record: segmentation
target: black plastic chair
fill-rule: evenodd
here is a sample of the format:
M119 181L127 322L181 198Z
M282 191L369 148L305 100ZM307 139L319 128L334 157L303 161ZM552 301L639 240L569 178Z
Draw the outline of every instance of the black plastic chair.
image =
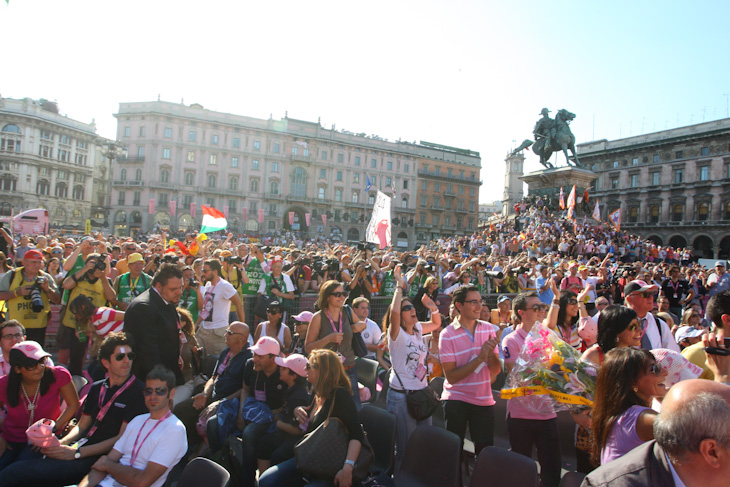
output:
M89 382L87 378L83 376L77 375L73 375L72 377L72 381L77 392L77 394L81 392L81 391Z
M201 374L206 377L211 378L215 370L215 366L218 360L218 356L214 355L207 355L203 360L201 364Z
M190 462L183 470L177 484L177 487L197 487L201 486L212 487L225 487L230 477L228 471L221 466L212 461L202 457L197 457Z
M564 474L560 482L559 487L580 487L586 475L585 473L569 471Z
M536 487L538 483L537 465L531 458L500 448L490 446L483 449L479 454L470 480L469 487L478 487L488 485L492 487Z
M358 381L370 390L371 394L371 398L369 402L375 402L377 392L376 387L378 362L373 360L361 357L357 357L356 361Z
M461 487L460 471L461 459L461 442L457 435L444 429L426 425L420 425L413 432L406 446L400 470L393 479L396 486L411 487Z
M443 406L442 402L433 414L432 421L435 426L444 427L445 421ZM434 377L428 384L435 390L437 394L441 397L444 387L445 377Z
M365 432L374 452L373 474L378 475L384 473L388 475L392 475L395 465L394 456L394 448L396 429L396 420L395 415L383 409L370 405L365 405L359 412L359 418Z

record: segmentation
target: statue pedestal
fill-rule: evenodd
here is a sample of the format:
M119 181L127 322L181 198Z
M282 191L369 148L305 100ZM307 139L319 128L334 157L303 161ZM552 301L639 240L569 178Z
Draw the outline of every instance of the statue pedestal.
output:
M544 199L550 199L556 202L558 201L561 187L564 187L564 196L567 205L567 198L574 184L576 187L576 203L580 202L585 189L599 176L592 171L571 166L563 166L565 167L551 168L533 172L525 175L519 178L528 184L528 197L533 197L540 196Z

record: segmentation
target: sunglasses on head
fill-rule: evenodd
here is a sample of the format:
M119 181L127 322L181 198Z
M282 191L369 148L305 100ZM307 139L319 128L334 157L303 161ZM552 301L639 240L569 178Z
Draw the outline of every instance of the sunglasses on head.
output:
M401 312L406 312L414 309L415 308L414 305L410 304L406 304L401 308Z
M134 352L129 352L127 353L119 353L114 356L115 360L119 362L123 360L125 356L131 361L135 359L136 355Z
M166 396L168 392L168 388L166 387L150 388L152 387L146 387L144 388L143 388L142 392L145 397L151 396L153 393L157 396Z
M344 291L343 292L337 291L338 292L334 292L330 295L339 298L343 297L347 297L349 293Z

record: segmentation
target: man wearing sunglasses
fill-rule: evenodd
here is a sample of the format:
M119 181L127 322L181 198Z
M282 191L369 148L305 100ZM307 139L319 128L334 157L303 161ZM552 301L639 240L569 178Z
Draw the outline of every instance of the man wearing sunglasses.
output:
M60 442L60 446L44 448L41 452L47 458L15 462L0 472L0 485L7 487L20 487L36 485L59 486L77 484L89 473L93 465L101 456L109 453L116 442L126 430L128 424L137 416L147 411L142 393L145 384L131 374L131 366L135 355L124 333L110 333L102 344L99 351L99 360L108 372L108 377L93 384L84 403L83 413L78 423Z
M660 348L664 348L680 352L679 347L674 338L666 322L654 316L651 312L654 308L654 299L659 289L657 285L649 284L640 280L635 280L628 283L624 288L624 293L626 306L635 311L640 321L642 328L641 348L649 350Z
M529 399L519 397L507 400L507 421L511 450L531 458L533 446L537 449L541 473L541 485L556 487L560 484L561 468L561 460L557 418L555 412L545 413L535 413L526 407ZM506 373L512 370L529 333L538 320L538 314L543 305L536 292L521 293L514 299L513 309L518 321L515 331L504 337L502 343Z
M142 393L149 413L140 415L131 421L108 455L101 456L94 464L90 473L79 483L79 487L99 486L108 487L141 485L153 487L161 487L165 482L170 469L178 463L185 453L187 446L185 427L170 411L171 400L174 395L175 374L161 366L156 366L148 373Z

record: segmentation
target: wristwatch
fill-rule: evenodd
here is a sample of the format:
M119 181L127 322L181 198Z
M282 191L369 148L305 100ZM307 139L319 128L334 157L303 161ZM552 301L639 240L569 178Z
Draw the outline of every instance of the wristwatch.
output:
M76 450L76 452L74 454L74 459L80 459L81 457L80 447L79 446Z

